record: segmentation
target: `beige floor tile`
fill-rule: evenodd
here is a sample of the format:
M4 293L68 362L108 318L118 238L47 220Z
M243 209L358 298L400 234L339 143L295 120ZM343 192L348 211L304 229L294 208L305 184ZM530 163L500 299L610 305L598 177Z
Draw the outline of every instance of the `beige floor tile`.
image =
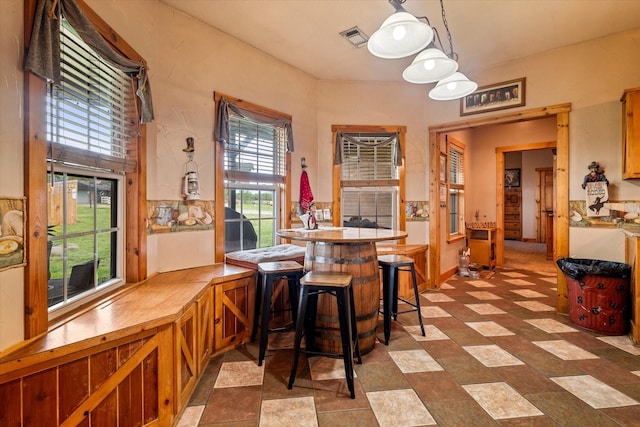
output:
M509 277L515 278L528 277L527 275L519 272L511 271L505 271L501 273L503 274L502 275Z
M466 307L481 315L505 314L507 313L503 310L491 304L486 303L482 304L465 304Z
M440 289L445 290L451 290L456 288L452 285L448 283L444 283L440 285Z
M574 360L595 359L599 358L596 355L564 340L553 340L549 341L532 341L533 344L545 350L563 360Z
M559 385L595 409L608 408L636 405L640 404L639 402L600 381L589 375L582 375L578 376L573 376L550 378Z
M197 406L188 406L184 411L181 416L179 421L176 425L176 427L193 427L198 426L199 421L202 414L205 408L205 405L199 405Z
M596 337L600 340L620 349L636 356L640 356L640 347L634 345L628 335L624 335L622 336L608 336Z
M474 280L467 282L472 286L478 288L484 288L495 287L497 286L493 284L484 280Z
M419 324L414 326L404 326L404 329L417 341L425 341L446 340L450 339L449 337L434 325L424 325L425 335L423 337Z
M421 306L421 313L422 317L427 318L452 317L451 316L451 314L450 314L441 308L436 306Z
M576 329L550 318L545 318L543 319L525 319L524 321L547 333L560 333L577 332L577 329Z
M462 386L482 408L490 414L493 419L506 419L513 418L530 417L543 415L543 413L511 387L507 384L503 382L497 383L471 384Z
M480 346L463 346L463 349L473 356L477 360L485 366L490 367L512 366L521 365L525 365L522 361L497 345L484 345Z
M528 280L520 279L505 279L504 282L518 286L533 286L536 284L533 282Z
M636 371L632 371L633 374L639 376L640 376L640 370Z
M444 369L424 350L408 350L404 351L390 351L389 354L402 373L415 373L420 372L443 371Z
M262 402L259 427L305 426L313 427L318 425L314 401L313 397L307 397L271 400L266 400Z
M264 371L264 366L257 366L256 362L252 360L253 361L233 362L224 362L221 367L218 376L214 385L214 388L223 388L244 386L257 385L261 385L263 381Z
M546 295L541 293L530 289L518 289L514 290L510 290L512 292L526 298L540 298L548 296Z
M494 300L501 299L503 298L490 292L484 291L470 291L472 292L467 292L467 294L472 296L477 299L482 300Z
M518 305L531 311L537 312L550 311L555 311L555 308L549 305L542 303L538 301L515 301L514 303Z
M454 299L448 296L441 293L428 293L426 292L421 294L422 296L431 302L451 302L455 301Z
M311 357L308 362L310 367L312 381L313 380L344 379L346 378L345 373L345 366L342 358L318 357ZM355 371L353 376L356 377Z
M482 335L486 337L493 336L506 336L515 335L513 332L500 325L495 322L491 321L484 322L465 322L467 326L468 326L475 330Z
M367 393L367 397L380 427L437 425L435 421L414 390L410 389L405 389L401 390L392 390L371 392Z

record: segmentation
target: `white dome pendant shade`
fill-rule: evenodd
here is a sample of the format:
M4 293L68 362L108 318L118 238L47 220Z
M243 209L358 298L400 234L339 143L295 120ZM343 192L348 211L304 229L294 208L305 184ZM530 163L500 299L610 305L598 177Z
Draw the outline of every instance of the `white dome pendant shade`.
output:
M393 14L387 18L376 32L375 31L368 41L368 50L374 55L381 58L391 59L402 58L416 53L425 48L433 39L434 33L432 28L428 25L420 21L410 13L400 11Z
M461 98L474 92L478 87L477 83L471 81L463 74L459 72L455 72L453 75L439 81L435 87L429 92L429 97L434 100L451 100Z
M434 48L429 48L419 53L412 62L404 71L402 75L405 81L418 84L430 83L435 82L450 76L458 70L458 63L444 54L441 50Z

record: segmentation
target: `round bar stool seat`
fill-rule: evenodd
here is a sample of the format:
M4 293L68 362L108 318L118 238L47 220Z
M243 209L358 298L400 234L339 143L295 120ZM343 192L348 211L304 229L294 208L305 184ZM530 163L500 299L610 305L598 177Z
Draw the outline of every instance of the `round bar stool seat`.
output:
M274 287L275 283L282 279L288 282L289 301L294 325L296 320L297 310L297 305L298 283L303 274L303 267L299 262L287 260L289 261L262 262L258 264L258 271L262 280L257 289L253 327L250 341L254 340L258 324L258 320L260 317L260 343L258 359L258 366L261 366L265 356L268 344L269 322L272 310L271 310Z
M336 297L342 348L342 353L330 353L306 349L304 354L311 355L317 355L343 358L347 383L351 398L355 399L353 360L355 352L358 364L362 363L357 330L353 291L351 274L336 272L318 272L310 271L300 279L300 288L294 345L294 353L291 373L287 389L292 389L295 379L302 338L305 332L314 332L305 330L313 323L308 321L316 316L318 294L328 294Z
M425 332L420 307L420 302L414 263L414 259L407 256L395 254L378 256L378 262L383 274L383 308L381 311L384 321L384 333L385 345L388 345L391 327L391 315L396 321L399 314L417 311L420 328L423 336L425 336ZM398 296L398 279L400 271L407 271L411 273L415 302L409 301ZM399 300L413 308L398 312L398 301Z

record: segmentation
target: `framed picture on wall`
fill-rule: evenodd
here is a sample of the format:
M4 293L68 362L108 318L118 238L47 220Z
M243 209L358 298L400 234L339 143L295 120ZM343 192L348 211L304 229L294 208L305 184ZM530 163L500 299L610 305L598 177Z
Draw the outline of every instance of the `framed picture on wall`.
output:
M505 169L504 183L505 187L520 187L520 173L521 169L519 168L515 168L511 169Z
M446 154L442 153L440 153L439 173L439 177L440 183L446 183L447 169L446 170L447 164L447 159Z
M473 93L464 97L460 101L460 115L468 115L511 108L517 107L525 105L525 91L526 77L485 86L479 88Z
M440 207L446 207L447 195L447 188L446 184L440 184L440 195L439 197Z

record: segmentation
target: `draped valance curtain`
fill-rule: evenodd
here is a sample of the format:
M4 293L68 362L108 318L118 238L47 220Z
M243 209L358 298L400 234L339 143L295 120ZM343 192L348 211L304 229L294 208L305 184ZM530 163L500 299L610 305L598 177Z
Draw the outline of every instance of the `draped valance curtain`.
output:
M220 141L225 143L229 143L229 112L231 111L241 117L262 123L284 128L286 133L286 148L289 153L294 151L294 145L291 120L288 118L276 118L263 114L241 108L224 98L220 98L218 106L216 125L214 131L214 137L216 141Z
M60 65L60 16L64 17L78 34L82 40L86 43L106 61L113 66L138 80L138 88L136 94L141 101L140 123L148 123L154 120L151 90L147 74L146 63L132 60L123 55L111 46L109 42L99 33L74 0L38 0L34 18L30 44L25 63L24 69L55 83L59 83L61 78Z
M357 146L376 147L383 147L391 144L395 144L395 150L393 150L393 164L396 166L402 166L402 157L403 157L401 145L399 142L399 134L396 133L381 141L377 142L365 142L350 134L342 132L337 132L336 135L334 159L334 164L339 165L343 163L342 154L343 139Z

